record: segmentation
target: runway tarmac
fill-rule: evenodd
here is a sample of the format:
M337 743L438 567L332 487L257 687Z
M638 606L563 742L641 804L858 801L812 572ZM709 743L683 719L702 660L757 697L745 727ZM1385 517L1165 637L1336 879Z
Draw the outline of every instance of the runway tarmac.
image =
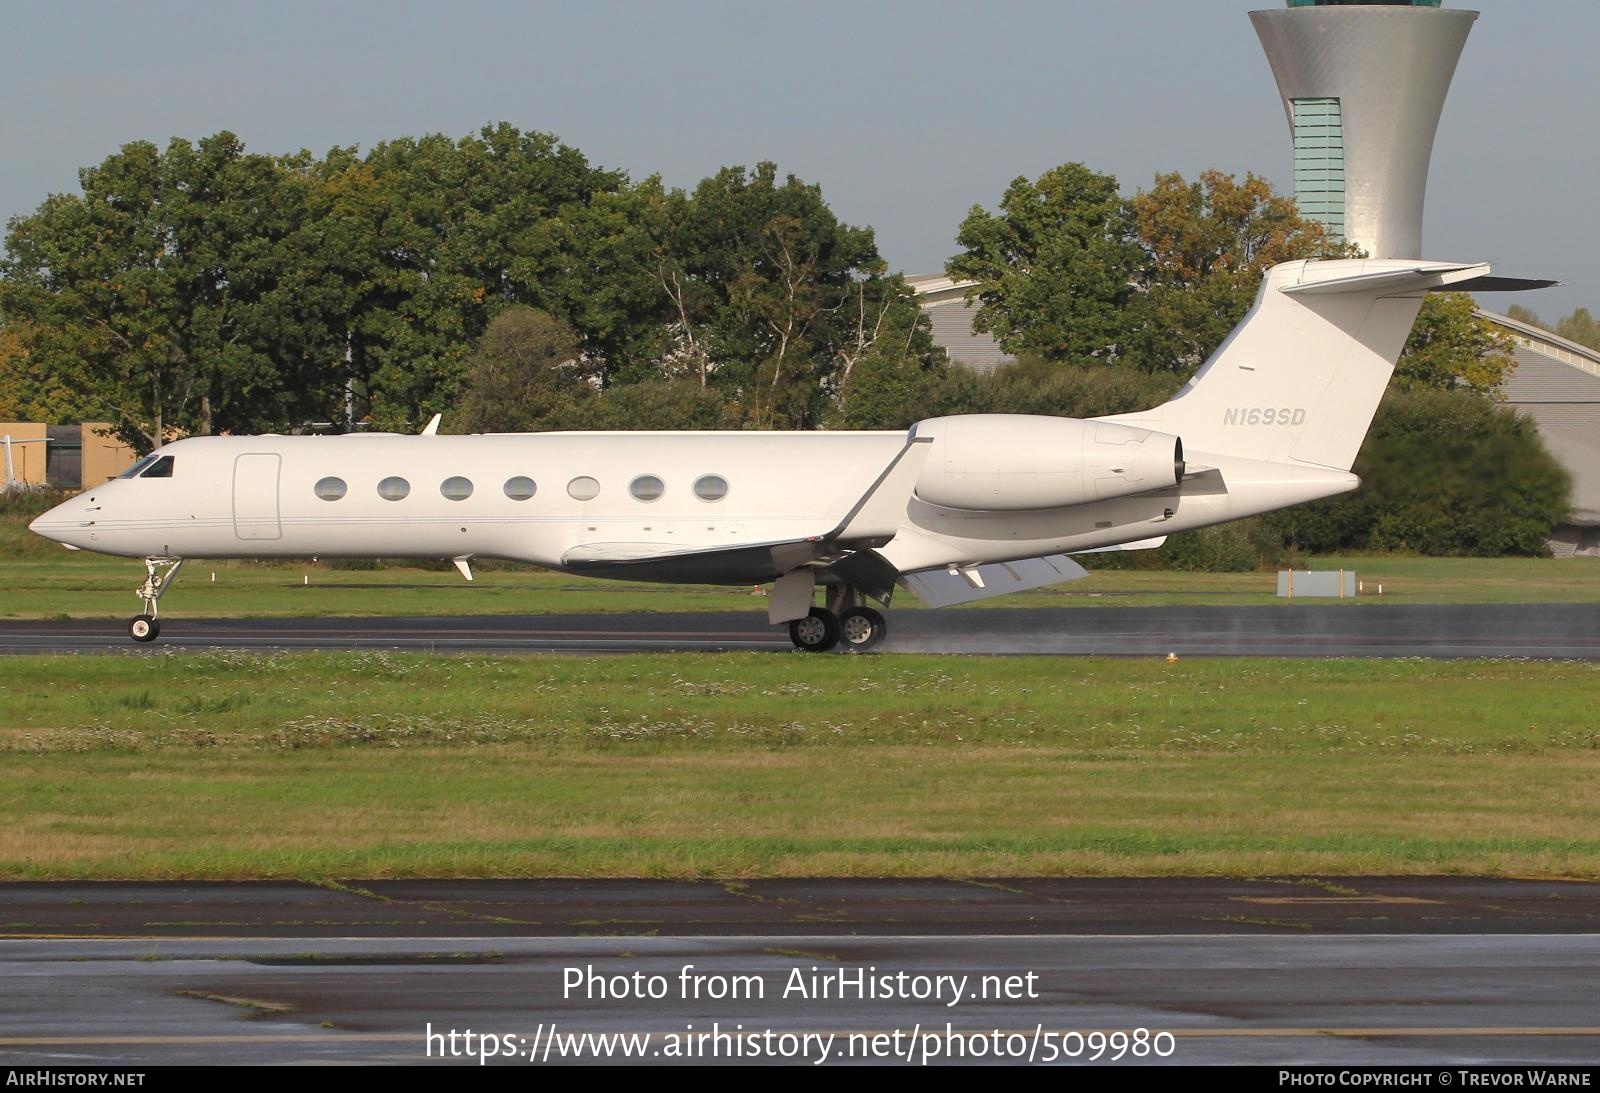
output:
M885 652L1147 656L1246 656L1519 657L1559 659L1600 659L1600 604L1462 605L1285 604L1253 607L1204 607L911 610L893 612ZM151 653L166 650L222 648L282 650L383 648L449 652L609 652L738 650L794 652L785 634L756 610L744 612L410 618L210 619L164 616L162 638L147 647L133 643L117 620L0 620L0 653L77 652Z
M365 880L334 887L290 882L154 882L0 883L0 939L51 937L116 938L438 937L464 934L513 937L582 935L777 936L791 933L936 935L1314 933L1520 934L1600 934L1600 884L1454 877L1345 877L1243 880L1222 878L762 879L734 882L630 879Z
M774 1055L813 1062L1089 1061L1096 1033L1124 1032L1146 1052L1123 1062L1326 1064L1600 1063L1600 1018L1593 984L1600 959L1600 885L1453 878L1336 878L1244 881L1165 879L754 881L744 884L656 881L376 881L325 888L291 884L16 884L0 886L6 940L0 942L0 1065L307 1062L476 1062L464 1032L489 1033L502 1062L673 1060L675 1050L707 1062L771 1062Z

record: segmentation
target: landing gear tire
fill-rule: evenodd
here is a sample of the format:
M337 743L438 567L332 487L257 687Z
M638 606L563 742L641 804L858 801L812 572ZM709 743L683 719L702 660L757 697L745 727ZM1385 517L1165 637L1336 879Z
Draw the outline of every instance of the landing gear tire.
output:
M789 632L792 641L797 648L806 652L819 653L829 651L837 645L840 631L838 621L831 611L814 606L806 617L789 622Z
M856 606L845 610L839 617L838 625L840 638L845 652L865 652L874 648L883 641L887 633L887 624L883 615L872 607Z
M144 611L130 621L128 630L131 638L137 642L145 643L154 641L160 635L160 625L157 619L158 602L182 567L184 562L182 558L156 556L145 558L147 578L136 594L141 601Z

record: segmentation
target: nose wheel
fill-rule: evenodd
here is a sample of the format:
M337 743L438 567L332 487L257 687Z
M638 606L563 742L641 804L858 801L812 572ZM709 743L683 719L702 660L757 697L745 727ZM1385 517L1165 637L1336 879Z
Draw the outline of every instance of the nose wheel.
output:
M160 624L157 617L159 600L177 574L183 563L183 559L147 558L145 562L147 573L146 581L136 593L141 600L144 611L130 620L128 631L131 638L137 642L146 643L154 641L160 634Z

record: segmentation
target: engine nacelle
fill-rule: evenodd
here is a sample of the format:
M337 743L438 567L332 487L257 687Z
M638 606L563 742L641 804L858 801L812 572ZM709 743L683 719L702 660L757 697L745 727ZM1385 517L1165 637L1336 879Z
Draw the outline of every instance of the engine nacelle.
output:
M1179 437L1112 423L1040 416L987 414L928 419L915 425L918 437L934 437L933 448L916 484L916 496L931 504L963 510L1022 511L1067 507L1175 486L1184 474L1182 443Z

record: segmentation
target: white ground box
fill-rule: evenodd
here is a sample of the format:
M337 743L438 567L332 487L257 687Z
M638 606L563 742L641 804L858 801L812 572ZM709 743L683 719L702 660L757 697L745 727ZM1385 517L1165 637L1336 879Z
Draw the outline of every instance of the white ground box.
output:
M1326 571L1309 571L1279 570L1277 576L1277 593L1278 597L1293 598L1298 596L1352 598L1357 594L1357 583L1356 572L1352 570Z

